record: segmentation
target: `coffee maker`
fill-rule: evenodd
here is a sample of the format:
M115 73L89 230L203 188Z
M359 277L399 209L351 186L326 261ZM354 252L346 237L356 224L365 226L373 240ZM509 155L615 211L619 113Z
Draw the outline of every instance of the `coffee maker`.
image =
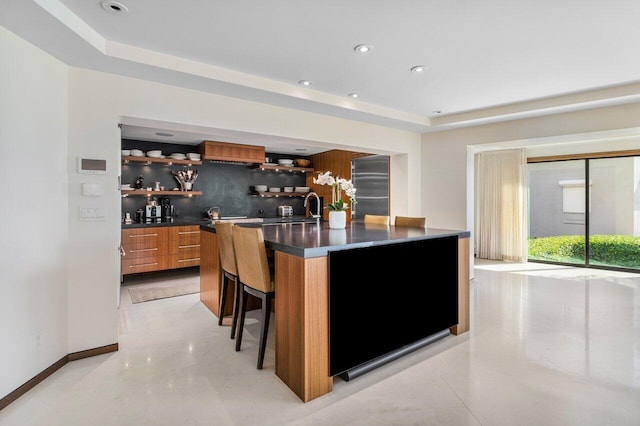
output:
M171 200L169 197L165 197L160 200L162 220L163 222L167 222L172 221L175 215L175 207L171 204Z

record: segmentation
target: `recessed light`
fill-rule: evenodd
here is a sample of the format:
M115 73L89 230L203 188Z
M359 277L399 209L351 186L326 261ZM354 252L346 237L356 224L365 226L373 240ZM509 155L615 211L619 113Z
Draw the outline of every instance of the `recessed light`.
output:
M299 83L300 85L305 86L309 86L311 85L311 81L307 80L300 80Z
M174 135L169 133L163 132L156 132L155 134L158 136L169 137L173 137Z
M370 45L365 44L361 44L354 47L354 51L358 53L367 53L372 50L372 46Z
M412 67L410 70L415 73L420 73L424 72L427 68L426 66L422 65L419 65Z
M128 13L128 8L124 5L121 3L111 0L104 0L100 2L101 7L106 11L113 14L123 14Z
M293 150L303 152L305 151L309 151L308 150L307 148L296 148Z
M349 93L348 96L354 98L358 98L359 96L359 94L357 93Z
M433 112L433 114L440 114L443 112L440 110L435 110L431 112Z

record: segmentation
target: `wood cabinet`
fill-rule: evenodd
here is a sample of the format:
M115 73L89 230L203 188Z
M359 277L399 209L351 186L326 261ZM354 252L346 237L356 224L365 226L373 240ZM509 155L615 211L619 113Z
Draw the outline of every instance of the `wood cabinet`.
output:
M200 231L199 226L177 226L168 228L168 236L169 268L177 268L193 266L198 266L200 262Z
M200 262L200 233L198 224L191 226L157 227L126 229L121 231L121 245L125 254L122 258L121 265L121 271L122 275L194 266L198 266Z
M214 160L230 162L249 163L256 163L263 164L265 157L265 147L261 146L247 145L213 141L204 141L199 146L199 150L204 160Z

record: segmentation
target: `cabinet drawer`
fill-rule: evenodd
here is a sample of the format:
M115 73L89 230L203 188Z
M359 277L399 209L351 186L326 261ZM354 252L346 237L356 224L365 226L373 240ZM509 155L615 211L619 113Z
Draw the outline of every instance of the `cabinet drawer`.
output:
M176 256L180 259L195 258L200 258L200 246L199 244L196 246L182 246L177 250L173 253L171 253L172 256Z
M182 226L178 227L172 227L169 231L169 254L178 254L193 249L199 249L200 245L200 231L199 226Z
M122 258L121 267L123 275L134 273L147 272L161 270L167 268L168 261L167 256L153 256L149 257L130 258L124 257Z
M177 254L169 256L169 268L178 268L196 266L200 266L200 258L198 253L197 255L193 254L189 256L182 256Z
M165 254L167 247L167 233L166 228L142 228L138 229L122 230L121 244L127 253L137 250L152 249L156 249L157 254Z

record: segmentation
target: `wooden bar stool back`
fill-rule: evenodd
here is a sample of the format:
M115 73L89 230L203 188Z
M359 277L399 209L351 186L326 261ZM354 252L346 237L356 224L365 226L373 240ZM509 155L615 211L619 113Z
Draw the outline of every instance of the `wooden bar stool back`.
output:
M235 225L231 222L214 221L217 238L220 257L220 262L222 273L222 284L219 311L218 325L222 325L223 321L225 304L229 293L229 286L233 284L235 292L234 297L234 303L230 337L234 340L236 333L236 327L239 309L240 305L241 289L238 277L237 265L235 251L234 247L232 230Z
M415 227L422 228L426 227L426 217L414 217L400 216L396 216L394 225L397 226Z
M238 330L236 338L236 352L241 349L242 338L247 307L248 295L253 295L261 300L261 325L257 369L262 369L273 300L275 296L273 274L268 260L267 251L263 236L262 228L235 226L233 230L233 238L237 261L239 281L242 289L241 305L238 321Z
M389 225L390 223L390 217L385 215L377 215L365 214L364 219L364 223L367 224L374 224Z

